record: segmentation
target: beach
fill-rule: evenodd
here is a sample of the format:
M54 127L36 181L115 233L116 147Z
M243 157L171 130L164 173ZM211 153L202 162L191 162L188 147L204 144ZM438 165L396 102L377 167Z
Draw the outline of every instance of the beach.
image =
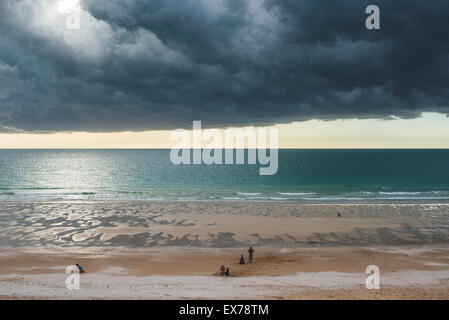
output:
M0 290L2 299L449 299L449 263L448 248L439 246L372 248L358 247L291 249L267 248L258 249L252 265L238 265L238 259L241 249L208 249L124 251L119 253L46 253L23 252L2 254L0 273ZM68 290L65 286L65 267L75 261L87 269L87 273L81 274L79 290ZM365 286L366 275L365 268L372 264L379 265L381 286L379 290L368 290ZM216 275L221 263L228 266L233 276L225 277Z
M447 220L449 203L382 203L303 204L293 202L153 201L104 202L98 201L42 202L1 202L0 298L5 299L273 299L449 299L449 228ZM80 290L69 290L65 288L66 266L80 263L88 271L81 275ZM380 271L380 289L369 290L364 286L368 275L364 270L370 265L377 265ZM238 265L238 259L243 253L247 261L249 245L255 248L254 264ZM231 268L231 278L216 275L221 265Z
M297 303L263 303L225 312L225 305L213 310L191 300L340 300L449 299L449 31L449 1L326 1L217 0L197 1L0 0L0 300L134 300L155 299L154 308L145 303L146 315L154 312L181 317L206 316L279 317L279 310L302 316L305 310ZM322 310L311 303L314 316ZM92 314L79 307L81 317Z

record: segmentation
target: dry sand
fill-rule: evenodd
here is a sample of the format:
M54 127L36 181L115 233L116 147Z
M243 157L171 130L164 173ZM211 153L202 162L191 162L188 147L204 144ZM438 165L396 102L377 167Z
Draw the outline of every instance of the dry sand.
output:
M206 202L186 203L93 203L0 203L0 237L2 241L0 252L0 297L6 299L220 299L449 299L448 204L371 204L309 205L289 203L213 203ZM81 287L78 291L65 289L65 267L79 262L88 272L81 275ZM375 264L381 269L381 290L369 290L365 288L366 266ZM247 254L248 245L256 245L255 262L250 265L238 265L239 254ZM222 264L230 268L233 276L228 278L214 275Z
M181 249L121 252L117 254L111 252L82 254L49 253L45 254L25 252L3 253L0 259L0 297L10 299L18 298L25 299L193 299L400 299L449 299L449 248L440 246L369 248L351 247L290 249L268 248L256 249L256 256L253 264L241 265L237 263L239 254L246 249ZM89 271L81 276L81 287L78 291L65 289L65 267L78 262ZM381 290L368 290L365 286L365 268L372 264L379 266L381 273ZM229 267L233 276L228 278L215 275L221 264Z

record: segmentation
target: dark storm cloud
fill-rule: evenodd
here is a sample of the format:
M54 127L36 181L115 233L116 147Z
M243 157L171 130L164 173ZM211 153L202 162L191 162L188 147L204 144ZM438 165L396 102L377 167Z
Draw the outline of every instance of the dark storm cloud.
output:
M424 1L420 0L371 1L329 0L314 1L310 0L152 0L84 0L80 30L64 30L64 17L55 18L46 11L57 2L52 0L41 1L11 0L0 2L0 130L49 131L74 130L103 131L158 129L190 126L192 120L202 120L206 126L260 125L311 119L417 117L425 110L449 114L449 3L445 0ZM381 31L368 31L365 27L365 7L375 3L381 8Z

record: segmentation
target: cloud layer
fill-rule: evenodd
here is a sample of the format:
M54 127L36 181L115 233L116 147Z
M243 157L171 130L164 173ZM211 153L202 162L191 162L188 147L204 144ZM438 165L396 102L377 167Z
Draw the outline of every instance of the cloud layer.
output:
M192 120L201 120L208 126L262 125L311 119L417 117L424 111L435 111L449 115L449 1L397 0L393 1L305 0L83 0L79 30L65 29L66 16L57 11L58 0L8 0L0 2L0 126L2 131L105 131L167 129L190 126ZM381 9L381 31L368 31L365 27L365 7L376 3Z

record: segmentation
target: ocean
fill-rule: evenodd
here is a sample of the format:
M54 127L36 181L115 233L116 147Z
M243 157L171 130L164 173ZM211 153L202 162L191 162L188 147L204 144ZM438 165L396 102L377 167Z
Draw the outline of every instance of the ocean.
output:
M404 201L449 201L449 150L309 150L279 149L279 168L277 174L270 176L259 176L260 165L175 165L171 163L168 149L158 150L110 150L85 150L0 150L0 201L80 201L109 200L146 201L182 200L191 201L213 200L228 201L288 201L311 202Z

